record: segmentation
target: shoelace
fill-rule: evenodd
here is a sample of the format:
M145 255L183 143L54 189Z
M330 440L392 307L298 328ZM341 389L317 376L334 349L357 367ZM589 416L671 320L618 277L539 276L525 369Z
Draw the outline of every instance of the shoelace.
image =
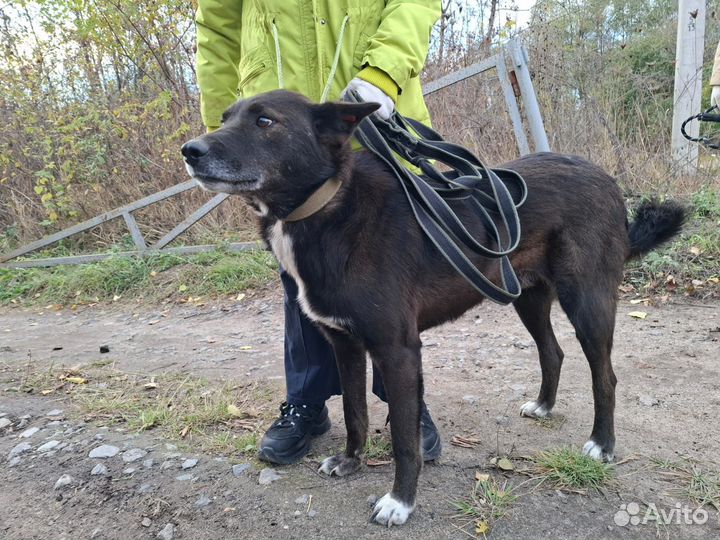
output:
M309 419L310 415L306 405L298 406L294 404L285 403L280 406L280 413L281 417L276 424L281 425L295 425L293 418L301 419Z

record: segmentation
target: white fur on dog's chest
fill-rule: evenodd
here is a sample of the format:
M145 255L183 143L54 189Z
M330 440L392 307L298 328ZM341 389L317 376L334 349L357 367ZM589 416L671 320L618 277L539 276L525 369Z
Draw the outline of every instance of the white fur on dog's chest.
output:
M338 330L346 331L350 325L350 320L322 315L314 311L307 298L307 290L306 285L299 273L294 253L292 238L283 231L283 222L278 220L274 223L270 229L269 238L270 245L275 256L281 265L295 281L298 287L298 293L297 300L303 312L312 320Z

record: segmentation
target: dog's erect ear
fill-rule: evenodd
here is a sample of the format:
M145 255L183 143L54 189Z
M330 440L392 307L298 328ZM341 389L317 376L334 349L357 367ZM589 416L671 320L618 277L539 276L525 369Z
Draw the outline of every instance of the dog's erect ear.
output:
M364 118L380 108L380 104L373 102L351 103L332 103L331 102L313 106L313 112L316 129L320 135L325 135L339 137L344 139L350 136L350 135L360 122Z

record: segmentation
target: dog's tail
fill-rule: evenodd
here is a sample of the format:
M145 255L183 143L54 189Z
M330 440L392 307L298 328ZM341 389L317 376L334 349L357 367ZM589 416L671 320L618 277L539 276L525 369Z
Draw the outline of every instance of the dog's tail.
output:
M635 211L633 220L630 224L628 232L630 245L630 253L629 258L639 257L667 241L679 233L686 218L686 210L679 204L671 201L661 202L653 199L642 203Z

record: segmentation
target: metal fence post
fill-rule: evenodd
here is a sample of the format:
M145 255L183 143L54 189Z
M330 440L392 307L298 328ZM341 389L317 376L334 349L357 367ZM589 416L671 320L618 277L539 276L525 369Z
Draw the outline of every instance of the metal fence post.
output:
M510 39L507 44L507 48L510 53L513 65L521 92L521 98L523 102L530 132L535 144L535 151L550 151L550 147L548 141L539 107L529 71L528 64L527 52L523 46L514 39Z

